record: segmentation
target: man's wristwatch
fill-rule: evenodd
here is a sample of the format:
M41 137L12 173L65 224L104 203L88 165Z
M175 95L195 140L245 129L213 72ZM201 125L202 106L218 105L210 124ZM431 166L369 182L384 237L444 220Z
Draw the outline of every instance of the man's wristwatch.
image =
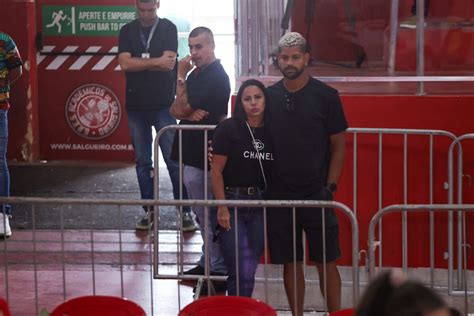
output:
M327 183L326 187L329 192L334 193L337 191L337 184L335 183L329 182L331 183Z

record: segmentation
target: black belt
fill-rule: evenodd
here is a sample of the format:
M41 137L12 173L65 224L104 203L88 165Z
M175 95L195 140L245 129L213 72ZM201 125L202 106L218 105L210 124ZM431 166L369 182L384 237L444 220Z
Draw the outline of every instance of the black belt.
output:
M261 189L257 186L254 186L250 187L225 187L225 191L227 192L231 192L236 194L245 195L253 195L261 193L263 190Z

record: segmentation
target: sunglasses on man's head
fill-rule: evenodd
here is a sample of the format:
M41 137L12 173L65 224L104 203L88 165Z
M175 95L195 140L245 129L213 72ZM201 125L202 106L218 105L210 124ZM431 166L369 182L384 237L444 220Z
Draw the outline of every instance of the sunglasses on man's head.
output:
M293 94L290 93L286 95L286 110L289 112L293 112L295 109L295 105L294 98Z

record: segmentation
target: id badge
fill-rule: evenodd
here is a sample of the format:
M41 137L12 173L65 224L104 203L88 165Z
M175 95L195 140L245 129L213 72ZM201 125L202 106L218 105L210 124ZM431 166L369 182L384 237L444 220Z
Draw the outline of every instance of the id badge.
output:
M141 57L145 59L149 59L150 57L150 53L142 53Z

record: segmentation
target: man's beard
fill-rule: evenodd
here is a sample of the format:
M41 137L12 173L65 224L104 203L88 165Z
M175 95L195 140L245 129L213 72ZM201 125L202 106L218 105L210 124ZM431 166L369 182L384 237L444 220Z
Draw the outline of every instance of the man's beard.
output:
M280 70L284 77L290 80L293 80L297 78L303 73L304 69L305 68L303 68L299 70L298 68L291 66L289 66L284 69L283 70L280 66ZM292 69L295 71L291 74L287 74L285 70Z

